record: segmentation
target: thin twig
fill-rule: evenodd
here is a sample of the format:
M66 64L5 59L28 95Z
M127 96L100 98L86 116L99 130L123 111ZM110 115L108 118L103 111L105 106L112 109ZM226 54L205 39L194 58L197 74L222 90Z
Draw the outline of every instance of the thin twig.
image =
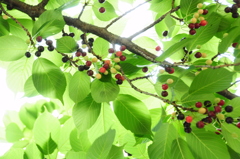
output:
M154 26L158 23L162 21L167 15L172 13L178 10L179 8L180 10L180 6L176 6L178 7L174 8L165 14L163 15L151 24L148 26L137 32L129 37L128 39L132 39L138 35L144 32Z
M146 3L152 0L148 0L144 2L135 7L128 11L123 14L112 21L104 28L106 29L110 27L110 26L120 19L124 16L136 9Z
M3 7L1 3L0 2L0 7L4 14L6 15L16 22L26 33L30 40L32 46L33 45L34 47L34 41L33 43L32 37L29 31L27 30L29 29L27 29L15 18L6 11Z
M218 54L211 58L213 59L211 59L212 61L220 55L222 54L220 53L216 53Z
M81 16L82 15L84 10L87 5L88 5L89 1L87 3L86 1L78 17L79 20Z
M139 77L133 78L135 79L130 79L131 82L134 81L141 79L147 79L153 75L146 75L148 76Z
M183 19L179 18L173 15L170 15L171 17L181 22L185 19Z

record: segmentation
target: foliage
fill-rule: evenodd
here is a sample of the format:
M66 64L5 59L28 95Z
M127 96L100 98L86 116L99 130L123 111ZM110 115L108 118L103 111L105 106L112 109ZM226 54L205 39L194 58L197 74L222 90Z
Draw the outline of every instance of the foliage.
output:
M29 98L40 95L49 99L36 101L35 103L26 103L21 107L19 112L10 112L3 117L5 127L0 129L0 138L14 145L0 159L43 159L63 158L70 159L121 159L125 158L152 159L191 159L196 158L227 159L240 157L240 98L235 94L237 90L240 66L239 60L240 42L240 20L237 9L240 5L240 1L230 2L228 6L212 0L148 0L141 3L136 0L52 0L32 1L26 0L18 1L2 0L0 4L0 55L1 67L7 68L7 83L10 89L16 93L24 91L24 96ZM128 15L145 5L149 7L148 11L142 9L142 12L151 12L150 23L126 38L121 36L124 29L130 21ZM133 7L129 12L121 13L120 2ZM79 12L75 15L69 15L65 10L73 7L78 7ZM227 7L231 7L231 13L227 13ZM57 112L58 116L53 115Z

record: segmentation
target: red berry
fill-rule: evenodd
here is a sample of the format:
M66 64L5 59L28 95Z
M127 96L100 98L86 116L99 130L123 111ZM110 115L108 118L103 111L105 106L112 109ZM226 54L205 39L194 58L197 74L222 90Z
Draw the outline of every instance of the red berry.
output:
M92 70L88 70L87 72L88 76L92 76L94 72Z
M203 9L203 15L204 15L208 14L208 10L207 9Z
M98 0L100 4L101 3L104 3L106 1L104 0Z
M191 123L193 119L192 116L187 116L185 119L187 123Z
M208 114L209 117L215 117L216 115L214 111L209 111Z
M196 30L192 29L189 31L190 36L191 35L192 35L196 34Z
M116 51L112 48L109 48L108 51L110 53L114 53Z
M120 50L121 51L122 51L126 50L126 46L125 45L121 45Z
M109 69L109 65L110 64L106 63L102 66L106 69ZM105 72L105 71L104 70L104 72Z
M92 63L91 61L86 61L85 65L90 67Z
M240 128L240 122L235 125L239 128Z
M82 57L84 57L88 54L86 52L82 52Z
M197 59L198 58L202 57L202 54L199 52L198 52L194 55Z
M103 67L101 67L99 70L99 72L103 73L107 70Z
M202 107L202 103L200 102L196 102L195 105L197 108L201 108Z
M238 43L234 43L233 42L232 47L236 48L236 47Z
M116 54L116 56L120 57L121 55L122 57L122 52L121 51L117 51Z
M161 95L164 97L168 96L168 92L167 91L163 91L162 90Z
M155 50L158 51L162 50L161 49L161 47L160 46L156 46Z
M191 29L194 29L195 28L195 24L193 23L191 23L187 26Z
M205 125L203 121L200 121L196 123L196 126L199 128L203 128L204 126Z
M205 20L201 20L200 22L200 26L206 26L207 25L207 21Z
M222 106L226 103L225 102L224 100L220 100L220 103L219 101L218 105Z
M122 79L122 78L121 74L116 74L115 77L117 79Z
M143 67L142 70L144 73L148 71L148 67Z
M167 73L172 74L173 74L175 70L173 69L175 68L170 68L170 71Z
M39 35L36 39L37 42L41 42L42 41L42 37L40 36Z
M167 90L168 89L168 85L167 84L163 84L162 87L163 90Z
M220 106L215 106L214 109L215 112L218 113L222 111L220 110L222 110Z
M99 10L100 13L104 13L105 12L105 8L104 7L100 7Z
M77 51L75 54L77 57L81 56L81 52Z
M121 57L120 55L120 60L123 61L127 60L126 59L126 56L122 55Z
M201 26L200 25L199 23L195 23L195 29L197 29Z

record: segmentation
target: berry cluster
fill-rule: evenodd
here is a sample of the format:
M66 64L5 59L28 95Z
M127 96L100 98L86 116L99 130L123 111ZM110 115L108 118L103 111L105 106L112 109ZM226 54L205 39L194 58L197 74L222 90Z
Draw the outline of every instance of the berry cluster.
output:
M203 6L202 2L201 4L200 2L197 6L197 8L199 8L198 12L194 13L193 17L190 21L189 25L188 26L190 29L189 34L192 35L196 34L196 29L200 28L202 26L206 26L207 24L207 22L203 16L199 16L201 15L205 15L208 14L208 10L206 9L201 9Z
M100 13L103 13L107 10L103 7L100 7L99 10ZM98 0L100 4L101 3L104 3L106 1L104 0Z
M230 12L232 13L232 17L234 18L238 18L239 17L238 8L240 8L240 0L234 0L232 1L236 3L234 4L230 7L226 7L224 11L227 13L231 13Z

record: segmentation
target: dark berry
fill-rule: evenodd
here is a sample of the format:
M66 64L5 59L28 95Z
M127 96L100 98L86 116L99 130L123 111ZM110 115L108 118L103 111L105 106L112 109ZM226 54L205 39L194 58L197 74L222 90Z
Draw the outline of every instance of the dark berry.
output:
M2 10L0 10L0 15L2 15Z
M165 31L161 34L165 37L168 35L168 31Z
M145 74L148 70L148 67L143 67L142 70Z
M237 48L235 47L239 44L237 43L232 43L232 47Z
M208 114L209 117L215 117L216 115L217 114L213 111L209 111Z
M48 45L48 50L51 51L53 51L55 49L54 46L50 45L49 47Z
M121 54L120 59L121 61L125 61L126 60L126 56L122 55Z
M117 79L122 79L122 78L121 74L116 74L115 77Z
M7 7L8 10L12 10L13 9L13 5L12 4L8 4Z
M192 29L189 31L190 36L191 35L192 35L196 34L196 30Z
M84 57L88 54L86 52L82 52L82 57Z
M116 84L120 85L124 82L120 79L118 79L116 82Z
M194 55L197 59L198 58L202 57L202 54L199 52L198 52Z
M177 117L178 120L183 120L185 117L185 115L183 114L179 114Z
M238 18L239 17L239 13L232 13L232 17L234 18Z
M104 7L100 7L99 10L100 13L104 13L105 12L105 8Z
M205 124L204 123L203 121L200 121L196 123L196 127L201 128L203 128Z
M191 125L192 124L185 121L184 124L183 122L184 127L190 127Z
M199 23L195 23L195 29L196 29L200 28L200 24Z
M26 52L25 55L28 59L29 58L31 57L31 53L30 52Z
M90 67L85 65L84 66L84 70L88 70Z
M68 56L65 56L62 58L62 62L66 63L69 59Z
M211 123L212 122L212 118L210 117L205 117L207 118L203 118L201 121L208 123Z
M204 106L209 107L212 105L210 101L204 101Z
M161 95L164 97L168 96L168 92L167 91L163 91L162 90Z
M42 37L40 36L39 35L36 39L37 42L41 42L42 41Z
M188 27L191 29L194 29L195 28L195 24L193 23L189 23Z
M88 42L88 44L91 48L93 45L93 43L92 42Z
M82 53L78 51L75 53L75 57L76 56L78 57L82 55Z
M53 41L51 40L47 40L46 42L47 43L45 44L49 46L53 44Z
M83 41L85 37L85 34L81 34L80 37Z
M92 43L94 42L94 39L93 38L89 38L88 41Z
M232 122L234 121L232 117L227 117L225 120L226 122L230 124L230 123L234 123Z
M216 106L215 105L214 110L216 113L220 113L222 109L221 108L220 106Z
M223 10L227 13L231 12L231 8L229 7L227 7Z
M233 13L237 13L238 7L235 3L234 5L233 3L231 11Z
M35 54L38 58L39 57L41 56L41 52L40 51L36 51Z
M43 52L44 51L44 47L42 46L38 46L38 48L37 48L39 52Z
M165 67L165 71L168 72L172 71L171 70L171 67Z
M192 129L189 127L185 127L184 130L186 133L191 133Z
M78 68L79 71L84 71L84 65L79 65Z
M203 9L203 13L201 14L205 15L208 14L208 10L207 9Z
M121 45L120 50L121 51L125 51L126 50L126 46L125 45Z
M67 33L63 33L62 36L68 36L68 34Z
M91 61L86 61L85 65L90 67L92 63Z
M233 107L231 106L226 106L225 109L226 112L232 112L233 111Z
M114 53L116 51L112 48L109 48L108 51L110 53Z
M104 0L98 0L100 4L101 3L104 3L106 1Z
M109 69L109 64L105 63L103 66L106 70Z
M69 33L69 36L74 37L76 35L73 33Z
M91 70L88 70L87 73L88 76L91 76L95 73Z

